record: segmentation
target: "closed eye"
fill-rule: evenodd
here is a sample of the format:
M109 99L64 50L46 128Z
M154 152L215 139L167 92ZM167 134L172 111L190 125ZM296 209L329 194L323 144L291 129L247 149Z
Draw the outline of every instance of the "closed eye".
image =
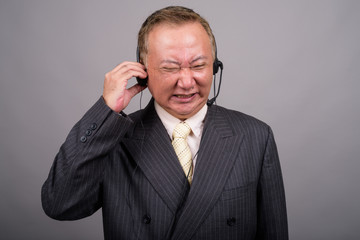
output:
M165 72L174 73L180 71L181 68L179 67L162 67L161 70Z
M193 70L201 70L205 68L206 64L197 64L199 65L195 65L190 68Z

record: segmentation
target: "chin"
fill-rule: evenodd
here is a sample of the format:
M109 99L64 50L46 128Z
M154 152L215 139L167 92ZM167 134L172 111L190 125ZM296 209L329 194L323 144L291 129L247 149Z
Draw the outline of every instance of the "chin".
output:
M199 108L198 110L195 108L191 109L187 109L185 112L185 110L181 111L176 111L175 114L176 112L176 117L180 119L186 119L191 117L196 114L197 111L201 109Z
M170 113L174 116L180 119L185 119L189 118L195 114L201 109L206 102L207 101L197 101L195 104L194 102L188 103L175 103L169 106L168 111Z

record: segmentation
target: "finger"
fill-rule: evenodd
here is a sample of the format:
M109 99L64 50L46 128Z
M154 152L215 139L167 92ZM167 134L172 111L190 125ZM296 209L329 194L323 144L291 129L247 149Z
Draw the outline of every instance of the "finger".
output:
M141 86L138 84L136 84L134 85L128 89L127 90L129 94L130 99L134 97L134 96L142 91L148 87L146 86Z
M123 70L121 71L125 71L129 69L134 69L139 68L145 70L145 66L140 63L136 62L132 62L126 61L118 65L113 69L109 72L117 72Z
M124 71L119 71L115 73L113 73L113 78L116 79L122 79L126 81L130 80L132 77L136 77L145 78L147 77L147 72L142 69L127 69L127 70L123 72Z

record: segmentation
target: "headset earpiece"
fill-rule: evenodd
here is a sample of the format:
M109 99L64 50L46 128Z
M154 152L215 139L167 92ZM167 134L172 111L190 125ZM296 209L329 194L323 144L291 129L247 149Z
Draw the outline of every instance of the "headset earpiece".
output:
M143 79L139 77L136 77L137 81L140 86L147 86L148 77L147 77ZM142 64L140 60L140 53L139 48L138 46L136 52L137 62L138 62Z
M216 41L215 44L215 59L213 63L213 71L214 79L213 84L214 82L214 97L211 99L207 101L207 105L210 106L215 102L218 95L220 91L221 84L222 78L223 64L217 57L217 50ZM217 93L216 90L215 84L216 76L215 76L218 72L220 67L221 71L220 72L220 78ZM214 40L215 42L215 39Z
M213 75L214 75L219 71L219 67L222 71L223 68L223 65L221 61L216 57L213 64Z
M218 72L219 68L218 61L216 58L213 63L213 75L214 75Z

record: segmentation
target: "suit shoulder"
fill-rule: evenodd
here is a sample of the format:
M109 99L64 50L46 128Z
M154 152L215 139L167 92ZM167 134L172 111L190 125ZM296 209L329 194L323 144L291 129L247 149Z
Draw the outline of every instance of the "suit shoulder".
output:
M129 114L128 116L135 122L139 121L144 111L144 109L139 109L141 110L138 110Z
M145 121L149 118L154 118L156 114L155 108L154 105L154 99L151 99L145 108L143 108L129 114L129 117L135 122L133 123L138 123L144 121Z
M219 115L224 117L234 129L235 131L241 129L242 132L245 129L249 131L250 130L263 131L267 132L270 130L270 126L266 123L252 116L239 111L234 110L219 106L212 106L221 114Z

